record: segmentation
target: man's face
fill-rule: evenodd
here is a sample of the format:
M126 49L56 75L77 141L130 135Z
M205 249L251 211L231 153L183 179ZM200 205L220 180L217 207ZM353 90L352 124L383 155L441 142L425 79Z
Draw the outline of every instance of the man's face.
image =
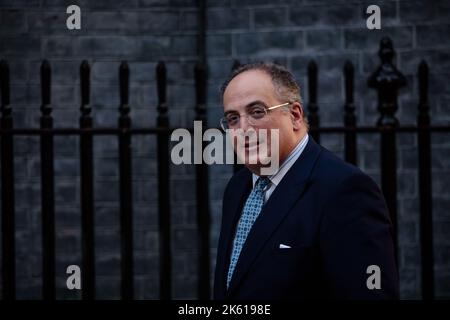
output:
M298 142L298 138L301 120L298 120L298 109L301 117L301 108L297 104L297 111L291 112L287 111L282 107L269 111L264 120L256 125L249 124L247 114L256 103L262 104L267 108L287 102L288 101L280 101L276 93L270 76L265 72L258 70L250 70L242 73L235 77L228 85L223 95L224 111L225 114L236 113L240 115L240 120L237 129L241 129L245 132L254 129L257 134L260 129L267 129L268 137L266 141L257 140L258 145L262 143L267 143L268 156L271 156L270 152L271 148L271 134L270 129L279 129L279 138L278 151L280 163L285 159ZM264 161L258 157L258 160L256 164L249 163L249 153L255 154L255 149L259 146L245 144L244 150L246 151L245 162L246 166L253 172L257 172Z

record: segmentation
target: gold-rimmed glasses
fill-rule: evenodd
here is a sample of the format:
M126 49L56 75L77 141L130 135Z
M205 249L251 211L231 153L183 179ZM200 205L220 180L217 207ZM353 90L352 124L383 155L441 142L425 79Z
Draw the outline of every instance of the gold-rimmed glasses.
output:
M291 104L291 102L287 102L285 103L269 107L267 107L261 103L256 103L247 108L247 111L245 115L249 124L253 126L257 126L262 124L267 121L268 117L267 116L270 111L281 107L286 106ZM220 124L223 130L231 129L235 129L239 126L241 115L237 112L232 111L225 114L225 116L220 119Z

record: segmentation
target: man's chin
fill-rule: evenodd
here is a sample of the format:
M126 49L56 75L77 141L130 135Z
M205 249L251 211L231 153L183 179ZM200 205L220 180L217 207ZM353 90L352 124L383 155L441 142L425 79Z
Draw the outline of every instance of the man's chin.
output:
M240 159L241 163L243 163L246 165L260 165L265 162L264 161L258 154L257 150L256 148L252 149L254 148L249 149L245 148L245 151L238 154L238 158Z
M242 163L250 170L255 173L259 172L261 168L270 166L270 162L271 162L269 157L262 158L257 156L253 157L250 157L246 156L244 160L242 157L240 158L241 162L239 163Z

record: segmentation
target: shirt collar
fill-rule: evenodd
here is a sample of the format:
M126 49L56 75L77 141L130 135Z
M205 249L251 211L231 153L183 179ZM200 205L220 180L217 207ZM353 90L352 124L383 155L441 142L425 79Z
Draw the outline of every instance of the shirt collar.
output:
M308 134L305 135L292 151L290 153L283 163L280 166L276 173L270 176L269 177L271 183L277 186L288 171L300 156L306 146L309 139ZM253 188L256 182L259 177L258 175L252 173Z

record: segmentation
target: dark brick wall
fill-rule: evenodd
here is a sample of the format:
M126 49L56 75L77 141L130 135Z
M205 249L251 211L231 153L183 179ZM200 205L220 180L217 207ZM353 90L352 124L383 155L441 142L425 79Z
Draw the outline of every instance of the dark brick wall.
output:
M417 104L417 65L423 57L430 65L430 104L433 124L450 124L450 92L447 84L450 72L450 1L408 1L404 0L366 1L285 0L279 1L239 0L214 0L207 3L206 53L209 71L208 94L208 121L214 127L222 113L218 89L236 58L240 61L269 60L284 64L292 70L302 86L304 100L308 102L306 68L309 59L315 59L319 68L319 105L322 125L341 125L344 100L342 66L347 58L355 64L355 99L359 124L373 125L377 120L376 93L366 87L366 79L378 64L377 50L381 36L390 35L397 51L396 63L408 80L408 85L400 93L398 117L402 125L415 123ZM118 67L121 60L128 60L131 70L131 101L133 126L151 126L155 124L156 106L154 67L159 59L167 62L169 86L168 91L170 122L175 127L193 126L195 99L193 69L197 56L197 9L195 0L146 0L86 1L38 0L22 1L0 0L0 57L9 60L11 67L11 100L16 127L38 126L40 98L38 69L42 58L50 59L53 72L53 99L55 126L78 126L79 90L78 70L81 60L87 59L92 65L92 106L95 126L116 126L118 113ZM41 282L40 164L38 138L16 137L15 144L17 231L17 277L19 298L39 298ZM155 137L133 137L133 188L134 202L136 297L142 299L158 298L158 251L156 158ZM95 142L95 178L97 298L119 298L120 251L119 246L117 141L110 137L96 137ZM80 294L65 289L65 267L70 264L81 264L78 138L55 138L57 254L58 298L77 299ZM420 269L417 158L417 140L413 135L400 134L398 148L400 269L402 298L420 299ZM172 176L173 294L174 298L196 298L196 215L194 166L172 166ZM450 146L447 134L432 134L433 187L436 293L440 297L450 297L450 193ZM228 166L215 165L210 168L210 196L212 217L211 262L213 272L220 219L222 193L232 170ZM358 139L358 165L380 182L378 136L362 135ZM65 28L66 6L77 3L82 9L82 30L70 31ZM381 6L382 30L367 30L365 10L370 3ZM322 136L322 144L342 157L344 140L337 135Z
M118 85L118 68L121 60L128 60L130 67L130 100L133 127L155 126L156 102L155 65L160 60L167 62L169 111L171 124L176 127L186 127L192 124L194 102L193 67L196 60L197 15L195 1L0 1L0 57L10 61L12 87L11 99L16 127L37 127L39 123L40 89L39 67L42 59L48 59L52 67L52 101L55 127L78 126L79 110L79 65L85 58L91 63L91 103L95 126L116 126L119 106ZM41 283L41 232L39 139L18 136L15 140L15 154L17 226L17 272L18 298L39 298ZM97 298L120 298L119 175L117 157L118 143L114 137L100 136L94 139L96 254ZM156 153L156 137L135 136L133 140L133 172L135 271L136 297L140 299L159 298L159 262L157 202ZM81 265L80 223L79 162L78 137L57 137L55 141L56 233L56 247L57 297L66 299L79 298L79 293L65 289L66 267L71 264ZM175 298L192 298L196 296L193 263L195 250L195 195L191 192L194 181L194 167L172 167L173 248L174 258L173 279L173 293ZM66 6L77 3L81 9L81 30L69 31L66 27Z

